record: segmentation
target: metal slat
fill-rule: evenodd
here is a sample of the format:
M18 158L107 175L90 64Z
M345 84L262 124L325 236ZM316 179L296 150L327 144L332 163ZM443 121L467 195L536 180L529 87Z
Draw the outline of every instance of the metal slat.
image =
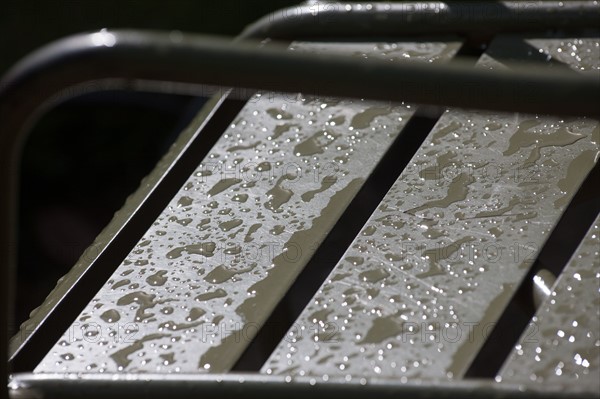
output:
M553 287L551 295L543 302L509 358L504 365L497 379L509 383L523 383L540 386L560 384L570 392L589 391L600 393L600 324L600 215L590 229Z
M252 98L151 228L36 369L36 373L55 372L216 372L229 370L330 229L413 113L412 107L371 102L313 98L266 93ZM405 58L404 54L423 60L448 60L458 49L461 43L412 43L366 44L350 45L296 43L292 46L299 51L332 51L337 48L393 58Z
M597 160L600 129L597 121L586 119L539 118L531 115L497 114L453 110L444 114L413 159L396 182L334 270L262 369L267 374L364 377L374 376L399 378L400 382L412 378L461 378L528 270L545 240L579 186ZM524 42L532 47L527 55L563 58L573 70L591 69L599 71L599 39L538 39ZM481 68L502 68L502 64L490 56L514 42L514 38L496 38L478 63Z

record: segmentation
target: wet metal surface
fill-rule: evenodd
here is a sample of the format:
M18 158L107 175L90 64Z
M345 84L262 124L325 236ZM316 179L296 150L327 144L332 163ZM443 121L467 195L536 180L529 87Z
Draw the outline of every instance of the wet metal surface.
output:
M366 376L395 377L401 382L414 378L461 378L536 257L544 242L577 189L598 158L600 128L595 120L546 118L520 114L496 114L453 110L445 113L336 267L262 369L263 373L283 375L342 376L349 380ZM597 39L541 39L528 42L532 47L529 54L556 57L569 63L571 70L599 69L599 44ZM479 67L503 68L498 61L485 53L479 61ZM505 45L502 39L495 39L487 54Z
M564 384L570 391L577 390L600 392L600 310L600 217L598 217L557 281L550 296L542 304L499 374L498 380L510 383L523 383L539 385L549 384Z
M158 219L68 330L38 366L35 372L221 372L230 368L346 207L414 111L410 106L314 98L266 93L252 98ZM405 43L341 45L343 49L360 55L379 54L387 58L447 59L458 50L459 42L448 43ZM331 50L339 45L296 43L291 46L296 50Z

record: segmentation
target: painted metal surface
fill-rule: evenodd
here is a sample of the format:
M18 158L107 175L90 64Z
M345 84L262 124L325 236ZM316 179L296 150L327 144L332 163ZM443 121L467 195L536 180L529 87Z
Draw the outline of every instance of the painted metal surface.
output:
M480 2L476 4L448 4L440 2L371 3L363 5L358 4L310 2L303 6L284 9L264 18L246 30L246 37L295 37L299 32L313 36L327 35L353 36L398 34L415 35L425 32L461 33L471 37L502 31L517 31L538 29L595 26L600 7L596 1L580 2ZM6 270L15 261L11 237L14 231L14 208L16 201L8 195L14 192L16 169L19 143L23 136L20 131L26 120L40 109L40 103L33 102L33 107L17 107L17 112L8 111L2 119L5 133L12 127L15 133L2 136L5 145L0 146L5 152L0 179L8 194L0 197L0 219L4 221L0 234L6 250L0 252L3 256L5 289L3 304L10 304L10 271ZM45 332L40 327L40 321L56 320L55 311L62 313L60 307L66 303L65 299L71 291L66 279L54 292L11 342L11 357L28 342L38 347L39 340L30 338L34 335L43 336ZM56 93L70 83L73 76L79 84L89 71L89 62L86 69L79 65L66 74L54 73L57 69L64 72L65 64L53 70L52 66L38 64L34 69L46 76L44 89L16 90L27 100L20 103L31 105L33 98L41 96ZM124 225L120 224L124 217L114 220L97 242L98 246L87 252L93 254L98 247L104 254L111 251L104 241L107 236L112 244L121 239ZM102 40L91 43L96 47L106 50L107 46L120 47L121 39L131 36L124 31L115 35L115 43L104 34L87 36ZM70 276L81 275L81 270L90 271L100 256L97 252L90 261L85 255ZM139 62L144 51L135 45L135 49L126 51L128 63ZM92 74L96 78L104 76L105 68L97 68ZM146 204L146 196L139 194L145 201L129 201L132 208L135 204ZM1 319L8 320L6 309L4 305L0 309ZM179 67L189 64L189 53L184 56L188 62L174 62ZM138 36L133 40L144 47L147 43ZM168 48L163 41L158 46L162 54ZM172 78L172 66L161 70ZM179 35L166 35L170 42L177 41ZM152 193L157 186L147 185L144 189ZM151 57L154 62L141 62L146 66L152 65L157 61L157 57ZM0 359L4 359L6 354L4 349L0 349ZM120 231L115 237L109 236L112 231ZM132 70L122 71L128 78ZM155 51L151 48L145 52L145 56ZM49 63L56 67L55 59L51 59ZM92 49L87 46L82 52L88 52ZM5 341L5 335L0 333L1 341ZM147 73L152 68L141 68ZM73 67L73 63L68 62L66 66ZM527 102L514 105L523 106Z
M581 183L598 159L600 127L595 120L546 118L520 114L498 114L452 110L445 113L336 267L262 369L263 373L280 375L345 376L350 379L360 376L396 377L400 382L415 378L461 378L535 258L543 243ZM599 67L599 39L540 39L526 41L532 47L529 55L560 58L574 70ZM503 68L502 64L491 56L515 38L497 38L479 61L480 68Z
M553 287L551 295L544 301L500 372L497 380L510 383L525 383L532 385L560 384L568 388L570 392L579 391L590 391L600 394L600 311L600 215L590 229Z
M230 368L346 207L413 112L411 106L331 99L264 93L252 98L161 215L73 324L35 370L39 373L50 372L221 372ZM297 51L328 51L340 47L350 51L389 58L406 58L444 60L458 51L459 42L447 43L391 43L378 45L367 43L352 45L295 43L291 46Z

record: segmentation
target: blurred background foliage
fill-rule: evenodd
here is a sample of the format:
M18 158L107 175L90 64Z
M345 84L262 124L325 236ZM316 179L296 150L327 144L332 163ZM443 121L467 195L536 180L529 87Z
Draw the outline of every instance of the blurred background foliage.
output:
M142 177L146 175L203 103L203 99L181 96L109 92L77 98L60 105L42 118L30 134L23 152L20 195L19 253L16 324L9 327L14 331L34 307L40 304L59 278L69 270L83 251L122 205L126 197L136 189ZM248 24L272 11L299 3L295 1L267 0L262 1L244 0L195 1L191 0L10 0L3 2L0 13L0 74L4 74L18 60L42 45L70 34L95 31L106 28L156 29L235 36Z

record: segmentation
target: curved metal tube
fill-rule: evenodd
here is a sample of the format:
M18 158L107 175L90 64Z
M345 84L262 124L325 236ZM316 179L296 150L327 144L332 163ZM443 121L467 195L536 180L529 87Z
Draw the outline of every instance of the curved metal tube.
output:
M367 4L316 2L282 9L264 17L246 28L242 35L246 37L270 37L294 39L300 34L304 37L340 36L345 37L392 36L447 34L457 34L473 38L493 35L497 33L526 32L538 31L546 29L562 29L579 28L585 26L597 26L597 21L600 16L600 6L589 1L569 1L565 2L551 1L524 2L520 1L442 2L431 1L427 2L371 3Z
M534 65L513 65L507 70L473 69L471 63L455 60L452 64L392 63L376 59L364 60L349 56L336 56L290 52L282 48L260 48L257 41L232 42L228 39L196 35L179 35L175 38L168 33L132 31L102 31L97 33L75 35L55 42L37 51L17 65L0 84L0 102L2 106L4 130L12 132L22 128L21 120L38 112L40 107L48 102L55 102L83 92L100 88L133 87L142 80L203 85L214 85L310 94L322 96L349 97L400 102L404 101L427 104L504 111L579 116L598 116L600 101L597 97L600 81L597 76L572 74L567 72L542 69Z
M483 104L486 108L499 110L597 116L600 108L596 95L599 87L597 79L559 74L524 68L509 72L474 71L463 66L395 65L377 61L361 62L345 57L327 58L314 55L289 54L281 49L256 49L256 43L232 43L219 39L164 33L105 31L92 34L78 35L50 44L23 60L0 83L0 188L0 260L4 287L10 286L9 267L15 258L16 191L20 150L27 129L47 105L85 92L108 88L136 87L140 79L159 81L235 86L271 90L312 93L319 95L362 97L384 100L407 101L478 108ZM591 2L568 2L560 9L543 5L526 5L515 2L447 6L443 3L374 4L361 8L333 3L314 4L280 11L250 26L241 37L286 37L323 35L414 34L454 32L476 35L493 33L500 29L514 32L524 25L529 30L549 27L580 28L587 25L594 26L600 14L600 8ZM9 304L10 291L2 288L2 305ZM6 347L0 344L0 362L5 365ZM2 306L0 319L7 320L6 309ZM6 328L0 334L0 342L6 342Z

